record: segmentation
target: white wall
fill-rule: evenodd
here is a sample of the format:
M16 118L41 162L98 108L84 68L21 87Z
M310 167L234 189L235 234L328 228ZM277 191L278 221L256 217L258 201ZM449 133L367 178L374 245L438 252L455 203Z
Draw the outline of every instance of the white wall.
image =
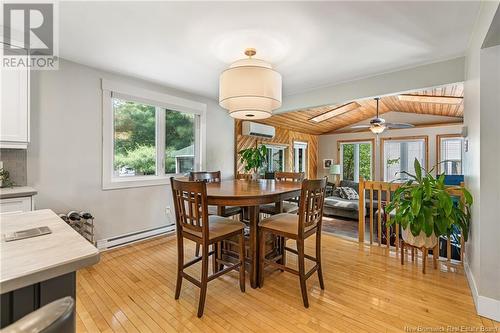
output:
M97 239L101 239L166 225L171 223L166 213L166 207L172 205L169 185L103 191L101 187L102 161L102 105L101 78L123 82L143 88L198 101L207 104L207 126L206 161L208 170L221 170L223 177L228 178L233 176L234 165L234 121L214 101L135 79L98 70L61 59L58 71L33 71L31 86L31 143L28 149L28 184L36 188L39 192L36 198L36 209L50 208L57 212L67 212L71 209L91 211L96 217Z
M465 266L477 310L479 314L500 320L500 259L498 223L498 209L500 202L498 198L498 193L491 189L496 185L498 190L499 173L497 165L493 173L489 165L494 162L499 148L498 131L498 102L499 88L493 79L499 73L493 68L488 68L487 61L482 63L481 47L491 25L499 4L497 1L485 2L481 3L481 8L469 46L466 56L466 79L464 85L464 122L468 128L469 151L464 156L465 184L471 191L475 200L472 211L472 223L469 241L466 245L466 251ZM484 75L490 71L489 81ZM485 58L495 54L484 54Z
M382 138L412 136L419 136L423 135L428 136L429 148L429 167L436 165L436 135L441 134L460 134L462 130L462 125L449 125L451 126L429 127L415 128L409 129L389 130L383 133L378 137ZM323 169L322 165L323 159L334 159L335 164L339 162L337 154L337 141L342 140L371 139L375 138L375 135L370 132L359 132L357 133L349 133L325 135L321 135L319 139L319 162L318 175L319 177L328 176L328 170ZM379 142L375 141L375 180L380 180L381 161L380 154Z
M500 176L499 172L500 160L500 133L499 129L500 121L500 45L482 50L481 54L480 101L481 105L480 128L480 137L481 141L480 150L481 160L480 171L481 177L480 181L481 197L481 229L480 244L481 248L480 279L479 293L498 300L500 305L500 242L498 238L500 234L499 212L498 208L500 203ZM497 313L500 317L500 306Z

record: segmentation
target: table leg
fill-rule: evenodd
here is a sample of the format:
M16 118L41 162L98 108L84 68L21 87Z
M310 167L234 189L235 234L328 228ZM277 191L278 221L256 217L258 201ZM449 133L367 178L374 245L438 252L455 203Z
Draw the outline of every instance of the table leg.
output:
M249 243L251 259L250 282L253 289L257 288L259 284L259 277L258 266L259 255L258 250L259 246L258 241L258 234L259 212L259 206L252 206L248 208L250 227L250 236Z
M283 212L283 201L279 201L275 203L275 214L279 214Z

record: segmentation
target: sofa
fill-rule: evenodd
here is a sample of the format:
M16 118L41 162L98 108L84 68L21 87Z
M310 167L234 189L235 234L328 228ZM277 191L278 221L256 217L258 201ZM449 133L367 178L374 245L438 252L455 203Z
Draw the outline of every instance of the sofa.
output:
M341 197L336 189L333 190L333 195L327 196L324 203L324 215L329 216L336 216L348 218L357 220L359 217L359 199L351 200L345 199ZM342 187L349 187L355 190L359 195L359 183L354 181L342 180L339 186ZM370 202L369 198L368 191L366 191L365 196L365 215L366 217L369 213ZM374 193L373 207L376 211L378 204L378 198L376 190ZM385 201L385 192L382 192L382 200Z

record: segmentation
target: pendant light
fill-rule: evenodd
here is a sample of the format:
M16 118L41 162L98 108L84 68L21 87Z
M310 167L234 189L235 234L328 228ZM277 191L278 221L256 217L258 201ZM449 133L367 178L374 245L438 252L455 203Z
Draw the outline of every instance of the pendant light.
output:
M272 116L272 111L280 107L282 103L282 79L280 74L274 70L270 64L262 60L253 58L256 53L256 49L250 48L245 50L245 54L248 58L239 60L230 65L231 66L220 75L219 96L219 103L221 107L228 110L231 117L239 119L264 119Z

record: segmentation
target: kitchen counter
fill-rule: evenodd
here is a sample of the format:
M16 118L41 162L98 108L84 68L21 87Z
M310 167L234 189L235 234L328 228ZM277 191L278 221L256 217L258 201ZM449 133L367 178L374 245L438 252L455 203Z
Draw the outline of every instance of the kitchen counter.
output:
M32 196L37 194L37 192L34 188L26 186L15 186L11 188L9 187L4 188L0 188L0 199L23 197Z
M99 251L56 215L53 211L47 209L22 213L6 214L1 217L0 231L2 235L0 243L0 294L2 294L72 272L84 267L92 265L99 261ZM3 234L47 225L52 230L51 234L9 242L5 242Z

